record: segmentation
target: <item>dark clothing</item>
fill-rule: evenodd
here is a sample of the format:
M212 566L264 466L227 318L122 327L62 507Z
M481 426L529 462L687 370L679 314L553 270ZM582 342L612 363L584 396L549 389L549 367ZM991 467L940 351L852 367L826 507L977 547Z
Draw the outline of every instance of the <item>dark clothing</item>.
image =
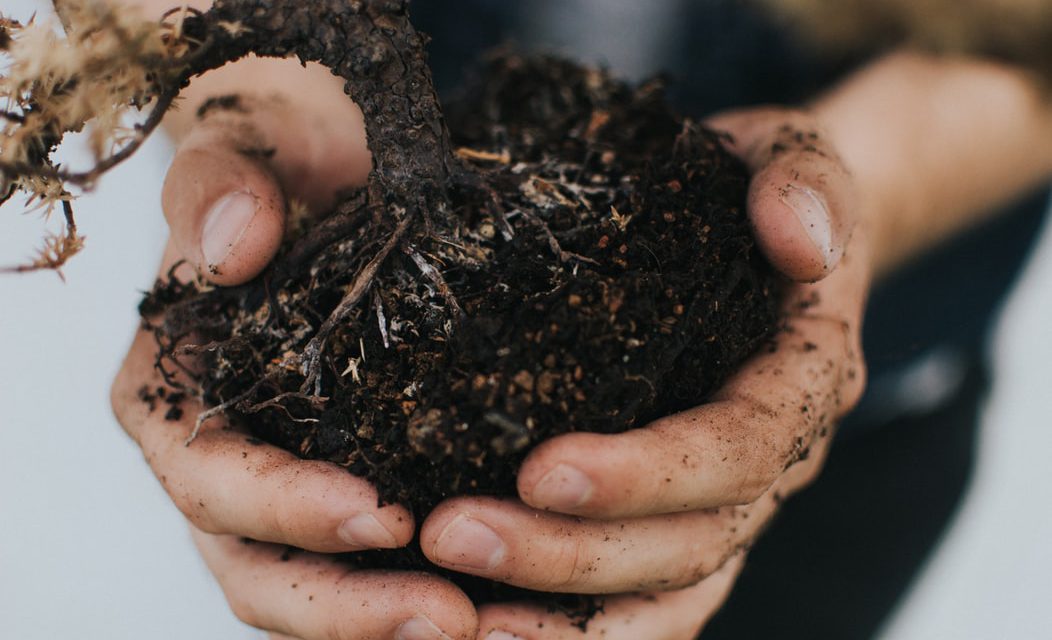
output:
M728 604L703 635L707 638L853 639L871 637L907 587L943 531L965 490L972 466L979 401L988 385L980 354L995 311L1017 275L1041 223L1048 198L1042 193L983 227L950 242L881 283L873 293L863 332L871 383L859 408L843 425L823 475L813 487L789 501L772 528L757 545ZM863 59L827 61L797 47L780 28L735 0L679 2L682 19L666 51L665 68L673 77L672 95L687 114L701 115L732 107L800 103L834 82ZM518 3L495 0L460 1L415 0L416 23L433 35L433 62L439 84L448 89L479 51L509 41L521 11L536 11L552 0ZM935 377L933 389L925 398L910 376Z
M952 400L929 414L900 418L880 428L865 431L849 439L835 441L820 481L787 501L772 527L763 535L754 548L726 605L710 622L701 637L707 640L764 638L814 640L848 640L873 638L939 539L965 493L974 463L979 409L989 382L978 354L971 354L974 365Z

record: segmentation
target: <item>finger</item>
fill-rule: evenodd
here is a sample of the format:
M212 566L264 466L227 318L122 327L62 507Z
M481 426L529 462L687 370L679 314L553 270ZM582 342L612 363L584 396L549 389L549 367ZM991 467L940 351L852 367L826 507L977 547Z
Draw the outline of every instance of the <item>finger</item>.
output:
M588 640L592 638L607 640L693 640L701 629L725 601L741 568L742 559L739 555L727 563L718 571L697 585L678 591L612 597L604 601L602 612L588 622L583 633L577 622L562 614L534 605L519 603L488 605L479 610L481 640Z
M184 257L215 284L228 285L239 284L258 274L276 254L284 233L285 217L285 197L274 175L260 158L238 150L238 143L249 144L248 140L236 141L226 132L214 127L203 127L194 130L176 153L162 189L162 207L171 229L172 238Z
M572 433L554 438L538 446L525 461L518 474L518 491L523 501L533 507L594 518L618 518L683 511L754 502L795 461L806 455L816 438L830 433L832 425L856 403L864 386L864 366L858 337L865 277L863 256L851 255L840 270L818 285L796 285L786 306L788 327L778 335L773 349L754 357L705 405L654 422L644 428L618 434Z
M419 541L426 556L440 566L534 590L565 593L619 593L684 587L694 584L718 570L729 559L749 545L776 510L777 502L772 492L753 505L624 520L605 521L584 519L536 511L516 501L484 497L458 498L438 506L424 523Z
M709 126L731 133L730 149L744 160L752 173L748 196L749 215L760 247L773 266L789 278L803 282L812 282L827 276L838 264L855 223L857 213L852 179L840 158L813 117L805 113L778 109L758 109L715 116L708 121Z
M240 284L260 272L274 256L283 238L288 195L317 210L329 206L336 190L364 182L370 162L360 121L345 124L342 136L332 136L325 124L311 119L278 97L229 96L203 104L200 119L182 142L169 169L162 192L162 206L176 244L183 256L211 281L223 285Z
M211 533L229 533L324 552L334 552L403 546L413 537L413 519L406 509L394 505L378 508L377 492L365 481L352 475L342 468L325 462L300 460L292 454L223 427L222 420L212 419L189 447L184 443L203 407L190 399L177 406L178 420L166 419L167 404L148 397L164 385L153 365L156 348L147 332L139 331L112 389L112 403L119 422L143 450L144 456L177 506L198 527Z
M421 573L399 573L355 570L330 558L304 552L289 554L282 547L260 543L247 543L233 536L215 536L194 530L194 539L205 561L219 582L235 615L251 626L306 640L397 638L401 640L416 640L474 638L477 632L477 617L472 604L459 589L438 577Z

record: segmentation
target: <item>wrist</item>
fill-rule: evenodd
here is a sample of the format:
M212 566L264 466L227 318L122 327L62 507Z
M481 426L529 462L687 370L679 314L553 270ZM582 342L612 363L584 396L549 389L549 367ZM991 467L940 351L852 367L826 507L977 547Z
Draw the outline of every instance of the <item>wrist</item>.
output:
M817 101L813 107L854 176L865 209L859 212L874 240L873 263L877 277L997 210L998 206L1049 179L1052 168L1052 151L1034 142L1052 135L1052 110L1031 76L1011 67L978 60L937 57L899 51L859 71Z

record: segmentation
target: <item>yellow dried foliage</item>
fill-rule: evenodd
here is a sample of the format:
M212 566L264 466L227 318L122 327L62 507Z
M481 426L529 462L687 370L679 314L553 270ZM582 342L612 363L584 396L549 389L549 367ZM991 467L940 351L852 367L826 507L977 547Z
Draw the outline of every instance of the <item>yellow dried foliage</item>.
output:
M79 235L73 229L64 234L48 234L44 239L43 246L37 250L37 254L29 263L13 267L7 267L0 269L0 273L22 273L45 270L55 271L64 281L64 277L61 270L68 260L81 251L84 245L84 237Z
M71 197L65 181L90 189L98 175L121 159L117 153L135 148L149 132L139 125L127 126L133 111L160 103L182 71L182 61L198 44L184 36L181 27L187 10L172 12L163 23L145 20L136 9L106 0L65 0L57 4L63 22L61 27L52 21L33 19L24 24L0 15L0 204L19 191L27 195L27 206L42 208L46 215L63 202L69 227L65 235L49 236L34 263L13 270L57 269L82 247L68 205ZM87 141L95 160L95 168L80 174L68 174L52 163L51 153L67 133L84 131L89 126Z

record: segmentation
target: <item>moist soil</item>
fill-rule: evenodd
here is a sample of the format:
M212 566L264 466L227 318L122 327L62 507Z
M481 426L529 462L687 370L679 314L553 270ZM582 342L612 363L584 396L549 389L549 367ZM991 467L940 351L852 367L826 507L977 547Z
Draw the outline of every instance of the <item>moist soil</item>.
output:
M527 58L506 54L490 57L444 112L457 150L448 201L412 216L408 202L376 207L367 190L348 194L342 205L321 220L294 216L282 252L265 274L245 286L223 289L162 278L140 308L159 343L158 365L177 393L195 394L254 437L308 458L333 462L376 485L382 503L404 503L421 519L438 501L464 494L515 495L516 470L533 445L567 431L618 433L702 402L778 328L779 282L756 249L745 213L747 171L723 147L719 135L673 113L657 80L632 88L605 73L551 57ZM362 566L434 570L415 545L403 550L353 554L348 560ZM446 571L479 602L521 595L519 591ZM572 597L561 602L579 615L594 611L595 600ZM246 108L233 97L210 105L210 109ZM201 364L187 368L184 356L195 356Z

